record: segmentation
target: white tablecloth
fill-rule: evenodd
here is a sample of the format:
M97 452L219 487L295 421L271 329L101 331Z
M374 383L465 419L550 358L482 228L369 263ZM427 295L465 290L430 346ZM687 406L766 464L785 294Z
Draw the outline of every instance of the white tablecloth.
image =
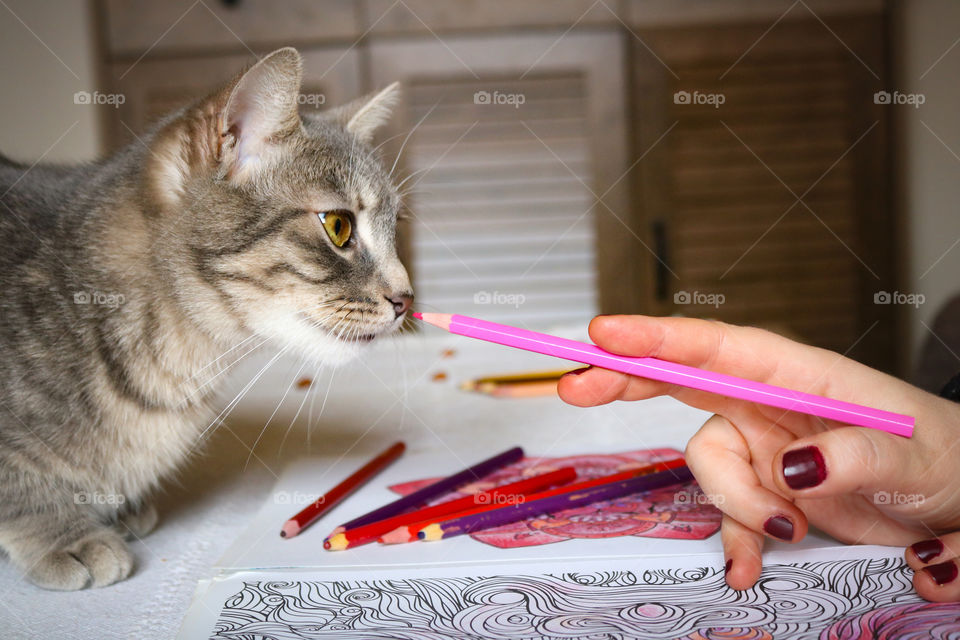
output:
M214 564L259 508L279 472L291 460L305 454L372 454L394 439L404 439L412 451L440 448L470 463L479 459L482 453L517 445L542 456L666 446L681 448L707 416L667 398L584 410L569 406L554 398L500 400L458 391L457 384L464 379L491 373L558 368L557 360L430 331L425 335L410 335L374 346L361 360L334 372L318 372L293 358L280 358L246 394L227 420L227 425L211 435L204 452L195 455L157 499L162 518L157 531L131 545L138 564L130 579L108 587L68 593L43 591L24 582L8 564L0 563L0 638L40 638L168 640L175 635L199 580L212 574ZM261 352L234 367L224 403L233 398L270 358ZM294 382L305 376L315 380L308 392L297 388ZM279 404L275 417L261 436L261 429ZM322 418L319 410L330 387Z

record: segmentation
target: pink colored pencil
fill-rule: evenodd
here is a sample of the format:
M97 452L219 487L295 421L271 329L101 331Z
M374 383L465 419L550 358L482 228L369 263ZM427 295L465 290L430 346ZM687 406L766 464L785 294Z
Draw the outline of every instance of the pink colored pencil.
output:
M650 357L629 357L609 353L594 345L512 327L456 314L414 313L415 317L452 333L608 369L739 399L838 421L853 425L877 429L908 438L912 436L915 421L913 417L858 405L700 369Z

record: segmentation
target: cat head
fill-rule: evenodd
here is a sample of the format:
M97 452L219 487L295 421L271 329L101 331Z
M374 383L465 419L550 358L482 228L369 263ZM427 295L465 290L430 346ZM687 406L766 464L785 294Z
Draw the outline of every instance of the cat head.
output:
M370 143L376 129L387 119L399 93L396 83L373 95L316 116L302 117L298 110L303 61L295 49L287 48L271 53L215 93L172 117L151 140L144 181L147 200L171 238L168 252L178 296L190 313L215 334L258 334L308 357L333 363L354 356L362 344L399 327L413 298L409 278L397 255L395 232L401 197Z

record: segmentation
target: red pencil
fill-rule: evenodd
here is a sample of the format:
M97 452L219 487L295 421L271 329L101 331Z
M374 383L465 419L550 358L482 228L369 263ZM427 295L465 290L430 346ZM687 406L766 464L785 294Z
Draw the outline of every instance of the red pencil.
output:
M526 495L524 502L528 502L581 492L603 486L631 480L635 478L656 473L684 467L686 463L683 457L671 460L658 462L622 472L559 487L549 490ZM493 509L476 509L469 511L454 514L432 521L422 521L409 526L409 531L419 539L423 539L420 532L428 528L437 529L446 521L455 520ZM505 505L496 505L499 510ZM390 537L399 538L399 535ZM404 542L398 539L396 542Z
M350 494L366 483L400 456L405 450L405 443L397 442L381 453L325 494L284 523L280 533L281 537L290 538L297 535Z
M485 512L462 516L440 523L431 524L417 534L420 539L429 541L477 532L524 520L544 514L550 514L599 502L618 499L624 496L679 484L694 479L688 466L681 465L675 468L637 476L630 479L546 497L531 497L528 501L516 503Z
M381 536L410 523L427 519L431 522L441 516L448 515L452 516L474 511L477 507L481 510L503 506L509 499L544 490L545 488L569 483L577 477L575 469L571 467L565 467L555 471L543 474L460 498L415 511L402 514L383 520L335 534L324 542L324 548L333 552L365 544L376 540Z

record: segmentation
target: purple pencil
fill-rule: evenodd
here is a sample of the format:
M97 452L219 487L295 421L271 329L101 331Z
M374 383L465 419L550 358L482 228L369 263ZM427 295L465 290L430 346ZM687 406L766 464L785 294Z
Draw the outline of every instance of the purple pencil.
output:
M587 489L511 505L501 508L428 525L418 532L419 539L430 541L470 533L508 524L543 514L548 514L606 500L611 500L633 494L689 481L694 477L687 466L680 466L675 468Z
M356 518L336 528L327 538L347 530L398 515L421 506L431 500L451 492L466 484L484 477L497 470L521 459L524 455L523 448L515 447L474 465Z

